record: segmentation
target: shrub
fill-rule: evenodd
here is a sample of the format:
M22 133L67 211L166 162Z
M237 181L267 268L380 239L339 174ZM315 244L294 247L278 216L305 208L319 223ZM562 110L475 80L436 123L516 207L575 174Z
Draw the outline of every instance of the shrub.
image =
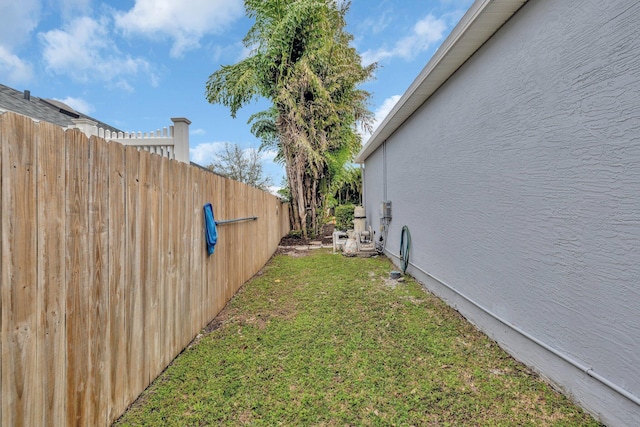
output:
M353 229L354 209L356 205L351 204L343 205L335 207L336 229L340 230L345 231L349 229Z
M289 239L290 238L297 239L302 239L302 231L300 230L291 230L288 234Z

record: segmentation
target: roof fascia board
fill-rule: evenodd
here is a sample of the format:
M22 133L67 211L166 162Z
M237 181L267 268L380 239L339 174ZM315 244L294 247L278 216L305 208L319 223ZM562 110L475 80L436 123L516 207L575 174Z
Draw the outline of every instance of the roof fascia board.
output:
M355 162L362 163L412 115L440 87L489 39L529 0L476 0L435 53L420 73L366 143L356 157Z

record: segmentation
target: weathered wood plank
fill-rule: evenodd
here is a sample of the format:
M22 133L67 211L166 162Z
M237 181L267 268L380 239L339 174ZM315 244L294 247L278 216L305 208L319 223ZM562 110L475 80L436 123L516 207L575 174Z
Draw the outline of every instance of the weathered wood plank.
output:
M127 374L126 363L125 290L125 264L128 260L126 256L126 209L125 176L126 172L125 163L125 150L123 145L113 142L108 144L109 156L109 282L109 342L108 351L110 363L110 380L109 411L106 424L111 425L125 409L129 402L125 402L126 378Z
M201 175L203 172L195 168L190 171L193 179L192 191L193 195L193 201L191 214L192 232L192 242L193 246L190 271L191 277L191 312L192 314L190 335L194 335L202 326L203 282L204 215L203 210L204 203L201 191Z
M92 379L92 386L90 390L91 410L90 425L102 425L106 423L108 410L110 381L110 372L108 340L110 334L109 327L109 220L109 161L108 148L105 141L96 137L91 137L89 145L89 264L91 285L89 289L89 298L85 314L89 320L89 335L90 349L89 374Z
M143 181L143 189L145 196L141 201L144 205L141 209L143 216L142 260L143 270L141 277L143 282L145 311L145 368L146 382L150 383L158 374L160 345L159 346L158 303L158 255L159 213L158 196L159 164L157 157L147 152L141 152L141 163L146 164L146 174L142 175Z
M237 223L239 254L238 252L239 261L240 259L239 279L236 284L235 293L240 286L251 276L247 275L252 272L248 269L249 253L246 249L246 245L245 238L252 238L252 236L248 236L248 229L252 226L253 221L249 222ZM239 198L243 201L249 201L248 186L240 183L239 188ZM239 210L238 217L248 217L249 215L248 211L246 208L245 203L238 203Z
M223 286L224 300L228 300L233 282L232 272L235 267L233 254L234 246L233 241L235 237L233 233L233 227L224 226L219 228L223 234L224 238L221 243L221 247L223 254L225 274L225 278ZM225 180L224 185L224 202L220 214L220 218L223 220L232 219L234 214L233 205L235 201L233 193L234 190L233 181L229 180Z
M217 294L218 274L216 262L216 255L215 252L212 256L205 255L207 264L207 273L209 300L209 308L207 316L207 322L210 322L214 318L218 311L217 306ZM208 174L207 191L207 201L211 203L215 214L216 211L216 200L217 196L216 191L216 175L212 174Z
M179 182L178 177L178 162L174 161L169 161L167 170L164 177L163 185L167 192L166 198L163 203L163 211L167 224L167 243L168 247L167 260L167 275L166 279L167 291L167 328L166 333L168 341L167 346L170 352L165 363L169 363L179 351L177 333L179 321L178 314L179 301L178 294L178 248L179 232L180 228L178 222L178 204L177 194Z
M190 168L183 168L184 181L183 192L184 199L182 213L182 223L183 229L181 245L181 251L184 255L181 260L181 281L183 279L181 297L181 309L180 316L182 320L181 347L186 347L192 338L191 333L191 291L190 258L192 251L192 247L193 233L192 229L193 195L192 189L193 185Z
M42 369L41 378L43 382L42 390L44 401L40 425L57 426L65 424L66 346L65 313L66 309L66 273L65 269L66 205L65 173L66 151L65 136L62 128L45 122L40 122L37 143L38 159L37 208L38 272L38 287L42 305L36 309L41 315L38 330L38 354L39 364Z
M174 161L170 161L114 143L108 144L95 138L90 141L78 131L63 132L60 128L8 113L0 116L0 241L0 286L1 302L0 417L3 425L110 425L146 386L224 306L237 290L269 258L285 228L285 217L274 213L278 205L275 199L247 186ZM215 255L206 257L203 206L206 202L211 202L218 220L258 215L258 221L221 226Z
M185 193L185 189L186 181L183 167L174 164L172 168L173 172L173 179L175 183L174 203L175 203L173 231L176 263L176 281L174 290L176 305L174 316L175 327L174 332L174 341L175 349L177 352L181 348L183 332L182 323L184 304L184 298L185 280L184 272L185 256L183 240L186 226L184 213L186 200Z
M5 114L0 117L0 134L3 154L2 173L3 177L2 184L3 235L2 246L2 335L4 342L2 349L2 392L3 398L2 425L36 425L41 418L42 393L38 393L40 385L37 353L37 337L38 317L35 311L37 300L37 243L35 229L36 221L36 146L34 142L36 127L33 121L20 116Z
M158 273L159 315L159 344L160 348L159 355L159 373L169 364L172 355L170 334L171 322L168 321L170 301L169 284L172 266L171 265L169 227L169 220L172 207L169 203L170 197L170 191L169 168L170 160L166 158L159 159L160 165L158 185L159 189L159 213L160 217L158 249L159 265Z
M226 284L228 279L227 272L228 265L227 267L225 252L225 242L227 235L223 227L218 228L218 242L216 250L214 254L214 261L216 268L217 275L216 288L217 312L221 311L226 303L225 292ZM216 215L220 215L224 213L225 195L225 181L222 177L216 176L216 193L217 197L214 198L213 204Z
M124 288L125 298L126 361L127 383L125 394L125 402L132 402L144 387L144 340L144 308L141 281L141 224L142 216L140 211L141 201L140 179L141 171L140 154L134 146L126 146L125 151L126 227L126 238L125 242L126 250L125 276L126 280Z
M66 308L67 366L66 389L66 425L89 425L91 408L90 391L93 384L89 366L91 351L88 338L90 333L89 318L85 315L90 296L91 278L89 268L89 208L89 147L87 138L78 130L65 132L67 142L66 189L67 197L66 210L67 248L65 260L65 272L67 279Z
M4 228L4 220L9 218L8 213L2 208L4 201L3 178L4 174L3 163L3 147L5 138L0 130L0 423L4 422L3 411L6 399L8 402L8 395L3 393L4 385L2 366L3 366L3 348L7 346L3 344L5 334L4 325L4 318L2 313L7 310L3 306L4 300L4 275L3 266L5 262L3 255L4 240L8 241L8 237L5 239ZM1 115L0 117L0 128L4 128Z
M140 255L139 270L141 299L142 317L142 344L139 360L141 364L142 376L142 388L146 388L150 381L149 375L150 365L149 357L151 337L152 331L150 322L151 316L151 303L149 287L150 287L149 256L151 250L149 246L151 239L150 211L149 202L151 198L151 184L149 178L149 153L145 151L140 151L140 168L139 173L140 189L138 213L140 216L140 237L137 243L139 246Z
M247 238L250 239L248 243L251 250L249 255L250 271L258 270L256 261L258 252L264 248L266 242L259 226L261 221L263 221L265 217L264 205L260 205L266 202L260 195L259 192L252 188L250 193L251 197L251 203L255 203L254 207L250 207L250 215L257 216L258 219L249 223L249 229ZM251 246L251 242L252 238L255 242L255 246Z
M241 266L240 237L238 223L233 223L229 225L231 237L230 236L231 249L227 256L231 258L229 259L231 283L226 296L228 300L235 294L238 280L238 275L243 274L238 270ZM239 183L236 181L231 181L231 193L226 195L228 201L230 195L230 212L228 216L229 219L239 218L241 212L238 198L239 192Z

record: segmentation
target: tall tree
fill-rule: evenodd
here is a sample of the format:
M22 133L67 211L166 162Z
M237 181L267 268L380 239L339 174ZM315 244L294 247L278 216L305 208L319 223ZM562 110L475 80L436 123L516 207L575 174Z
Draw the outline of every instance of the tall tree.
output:
M361 169L350 165L346 165L342 172L336 178L332 183L331 190L331 197L335 205L346 204L360 204L362 195L362 173Z
M272 184L270 177L264 176L262 167L261 158L259 151L255 149L243 150L236 144L225 143L224 149L218 154L214 160L207 168L220 175L255 187L266 191Z
M370 78L376 65L361 66L361 58L350 44L353 37L345 31L345 18L350 2L331 0L245 0L246 15L256 20L244 40L244 45L252 49L252 55L235 64L223 67L211 75L207 83L207 99L213 103L220 103L230 108L233 118L238 110L256 97L264 97L272 101L272 109L253 117L255 127L268 144L277 147L286 170L291 196L294 227L302 230L304 235L315 234L320 230L325 195L329 192L331 180L353 156L360 147L360 138L356 128L357 122L367 127L372 117L366 104L370 94L358 88L359 84Z

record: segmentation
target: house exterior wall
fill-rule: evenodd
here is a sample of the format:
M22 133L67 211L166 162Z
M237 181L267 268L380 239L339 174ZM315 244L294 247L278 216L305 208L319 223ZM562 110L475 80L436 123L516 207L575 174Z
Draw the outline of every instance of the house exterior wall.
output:
M379 204L385 197L392 201L393 212L386 249L391 258L398 256L402 225L408 225L412 239L409 272L491 336L516 357L535 369L608 425L634 425L640 417L640 167L640 5L635 1L534 0L526 4L365 162L364 183L367 217L379 237Z
M367 160L366 166L363 172L363 184L364 192L363 196L366 214L368 223L375 227L379 227L380 207L380 203L385 200L383 160L383 147L372 154ZM377 236L380 230L373 229ZM371 170L372 174L368 174L369 170ZM367 197L371 195L371 200Z

